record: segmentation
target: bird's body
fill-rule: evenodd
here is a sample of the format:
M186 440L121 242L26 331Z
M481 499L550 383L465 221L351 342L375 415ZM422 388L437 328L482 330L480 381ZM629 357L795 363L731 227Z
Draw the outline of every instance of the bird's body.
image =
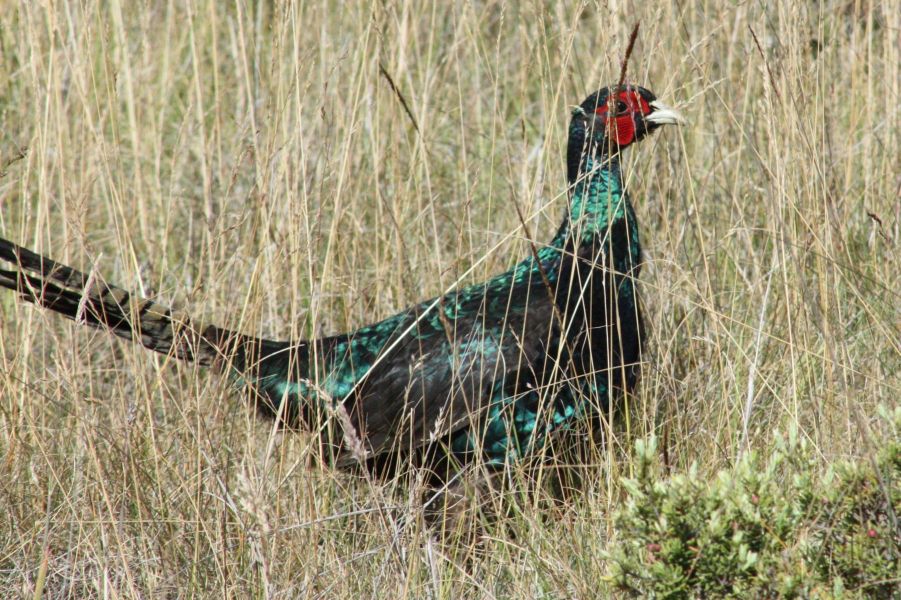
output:
M321 422L318 414L328 413L335 399L341 399L355 430L365 440L367 453L375 455L392 450L402 452L428 442L447 445L459 462L468 462L477 454L490 464L502 464L542 442L545 434L584 414L585 404L606 400L613 378L619 388L630 388L639 353L640 329L634 282L639 270L640 246L634 213L624 192L617 163L593 169L574 187L571 213L550 244L494 278L415 305L403 312L352 333L268 349L254 384L268 396L268 408L280 407L283 397L290 405L282 409L301 416L307 424ZM343 431L340 438L331 440L333 448L343 443ZM619 319L610 318L612 302ZM616 365L626 368L624 373L613 373ZM540 410L542 401L552 410ZM619 339L614 349L608 342Z
M152 301L132 298L123 290L100 282L92 284L86 275L0 239L0 259L14 267L0 270L0 285L16 290L27 300L141 343L153 350L226 370L257 391L261 409L319 433L326 459L340 465L415 454L456 469L477 459L495 467L535 452L553 432L567 428L578 419L605 411L611 399L634 386L641 349L641 321L635 283L640 267L641 248L636 217L623 186L619 151L658 125L676 119L643 88L622 88L614 95L606 88L589 97L574 113L570 129L568 165L570 201L567 213L554 239L501 275L416 305L396 315L346 334L299 342L265 340L210 326L202 326Z

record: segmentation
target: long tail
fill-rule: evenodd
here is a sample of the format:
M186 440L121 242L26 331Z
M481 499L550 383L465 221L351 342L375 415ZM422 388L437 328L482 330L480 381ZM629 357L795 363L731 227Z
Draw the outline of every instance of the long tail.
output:
M241 371L248 367L249 356L260 357L259 352L268 342L214 326L195 323L185 314L150 300L132 295L125 290L28 250L0 237L0 286L16 291L23 299L79 322L96 328L105 329L122 338L140 343L152 351L222 369L232 368Z

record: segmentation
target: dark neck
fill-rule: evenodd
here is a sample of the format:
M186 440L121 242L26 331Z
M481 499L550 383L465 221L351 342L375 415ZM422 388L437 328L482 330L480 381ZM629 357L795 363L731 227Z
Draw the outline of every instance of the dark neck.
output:
M627 217L634 222L632 208L624 191L622 177L618 155L611 158L603 157L594 157L587 154L580 157L578 170L570 169L570 199L568 212L552 244L561 248L570 236L574 236L579 243L587 243L605 234L614 221Z
M607 159L583 155L570 180L570 200L568 210L560 227L550 244L539 249L537 258L548 277L554 280L559 274L558 267L567 255L572 256L574 246L589 245L600 249L600 244L612 241L617 243L608 245L613 263L624 273L639 262L640 250L636 218L624 190L618 155ZM531 256L515 266L511 271L497 277L498 281L522 281L534 274L538 268L535 257ZM609 240L611 232L621 239ZM619 234L624 224L628 233Z

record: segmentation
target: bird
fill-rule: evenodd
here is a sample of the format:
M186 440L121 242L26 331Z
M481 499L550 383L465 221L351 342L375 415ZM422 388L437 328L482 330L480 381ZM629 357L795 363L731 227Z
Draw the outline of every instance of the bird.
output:
M0 238L0 286L15 291L21 299L88 326L103 329L150 350L225 372L240 385L250 389L260 411L287 425L315 433L323 459L336 468L371 468L414 461L441 483L472 464L496 470L539 453L554 435L604 413L616 400L635 388L642 359L643 329L637 286L642 254L637 216L623 182L622 152L665 124L683 124L682 116L642 86L618 84L600 88L572 110L568 131L566 166L568 203L562 222L549 243L535 247L513 267L481 283L462 286L351 332L304 340L271 340L197 321L185 313L130 292Z

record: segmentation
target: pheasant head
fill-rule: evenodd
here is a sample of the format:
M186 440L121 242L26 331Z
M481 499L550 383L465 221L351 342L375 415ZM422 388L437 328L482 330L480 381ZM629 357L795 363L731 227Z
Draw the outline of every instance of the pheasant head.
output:
M605 87L590 95L578 106L573 109L569 132L567 160L569 182L575 182L584 156L589 155L593 158L614 157L622 150L643 138L651 132L665 124L681 124L685 121L678 112L660 102L652 92L639 86L626 85Z

